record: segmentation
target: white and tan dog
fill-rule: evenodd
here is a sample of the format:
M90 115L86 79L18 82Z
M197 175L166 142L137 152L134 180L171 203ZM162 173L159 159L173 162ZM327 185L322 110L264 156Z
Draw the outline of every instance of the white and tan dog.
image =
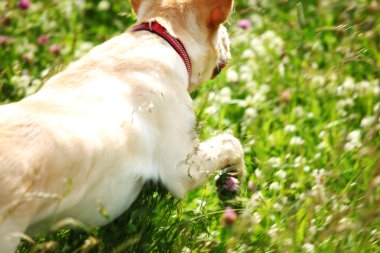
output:
M0 253L14 252L19 241L17 234L46 231L53 223L70 216L90 226L104 225L124 212L134 200L147 180L159 181L173 194L181 198L189 191L202 183L216 171L233 165L240 175L244 174L243 151L238 139L226 134L219 135L205 142L199 143L195 128L195 117L189 92L210 78L216 66L221 62L225 62L229 56L229 41L225 28L221 25L228 17L232 7L232 0L132 0L132 6L138 17L138 23L158 21L172 36L182 41L191 62L192 71L188 71L180 54L165 40L150 31L129 31L108 41L92 50L88 55L67 67L64 71L51 78L39 92L16 103L0 106ZM105 218L99 211L99 205L106 209L110 219Z

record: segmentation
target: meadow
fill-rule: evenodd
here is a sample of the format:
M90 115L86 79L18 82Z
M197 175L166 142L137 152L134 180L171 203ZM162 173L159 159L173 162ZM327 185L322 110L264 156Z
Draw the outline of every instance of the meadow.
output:
M148 184L133 206L114 222L102 228L92 228L73 220L66 220L56 225L52 234L35 238L25 237L17 252L272 252L380 252L380 120L380 2L376 0L314 0L304 1L236 0L234 12L227 25L231 35L233 59L219 77L205 84L192 94L201 139L206 139L218 133L227 132L239 138L243 143L248 174L236 192L216 187L216 178L211 178L208 184L192 192L183 200L176 199L159 186ZM2 0L0 4L0 103L17 101L39 89L47 79L84 54L94 46L122 32L136 20L127 0L74 0L30 1Z

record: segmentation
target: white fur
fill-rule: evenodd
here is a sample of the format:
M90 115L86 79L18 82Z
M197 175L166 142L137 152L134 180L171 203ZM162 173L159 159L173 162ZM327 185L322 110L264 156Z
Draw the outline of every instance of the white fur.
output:
M189 92L201 82L208 79L217 62L229 57L228 36L222 27L209 42L210 36L192 17L188 18L192 31L175 33L175 24L165 18L155 17L184 42L192 60L194 71L189 85L186 68L181 59L171 46L157 36L148 32L125 33L95 48L84 58L70 65L66 70L51 78L39 92L17 103L0 106L0 183L2 187L0 194L0 253L14 252L19 239L14 233L39 233L47 231L52 225L62 219L69 217L79 220L89 226L100 226L117 217L131 205L147 180L159 181L175 195L181 198L189 191L202 183L217 170L233 164L240 175L244 174L243 150L238 140L226 133L199 144L195 129L195 117ZM104 207L111 219L104 218L99 211L99 207Z

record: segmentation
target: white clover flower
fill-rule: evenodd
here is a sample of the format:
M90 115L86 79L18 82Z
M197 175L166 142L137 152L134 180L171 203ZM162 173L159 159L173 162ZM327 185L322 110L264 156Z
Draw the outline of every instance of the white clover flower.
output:
M346 140L347 141L344 147L345 150L347 151L351 151L355 149L359 148L362 146L361 139L361 130L355 130L351 132L350 132L347 137Z
M253 38L251 42L251 47L255 54L260 57L264 57L268 55L266 47L264 45L262 40L258 38Z
M227 70L226 79L229 82L235 83L236 82L239 80L239 76L237 72L234 70L230 68L230 69Z
M351 94L355 89L355 80L351 77L346 77L342 85L338 86L337 90L337 94L340 96L343 96Z
M282 204L287 204L288 202L288 198L285 196L284 195L281 199Z
M208 95L208 100L211 101L215 99L216 95L216 93L214 92L210 92Z
M240 99L236 99L236 104L240 107L244 108L248 106L249 106L246 100Z
M72 13L74 13L74 10L78 10L82 11L84 9L85 5L85 0L78 0L74 1L58 1L59 5L58 9L62 11L65 15L67 17L71 17Z
M373 116L368 116L370 117L366 117L361 120L361 122L360 126L363 128L367 129L373 126L375 122L375 117Z
M273 146L274 145L276 144L276 139L274 135L273 134L269 134L271 135L268 135L267 140L269 144Z
M278 168L281 164L281 158L279 157L271 157L268 161L268 165L272 168Z
M97 7L98 10L101 11L106 11L110 9L110 3L107 1L103 0L101 1L100 1Z
M296 130L296 126L292 124L289 124L284 127L284 132L287 133L294 133Z
M244 72L245 73L241 73L240 78L241 81L243 82L247 82L252 80L253 76L251 74Z
M320 41L318 40L314 42L311 47L312 49L312 50L321 52L322 51L324 50L322 45Z
M313 176L317 185L320 185L328 174L325 169L314 169L312 172L312 176Z
M189 253L193 252L191 249L185 246L185 248L184 246L181 250L181 253Z
M312 76L311 80L311 84L312 84L318 87L321 87L325 85L326 81L325 77L322 75L315 75L313 76Z
M302 156L299 156L295 158L294 167L297 168L298 168L305 165L307 163L307 159L306 158Z
M205 113L208 115L212 115L218 112L219 108L215 105L212 105L210 106L205 109Z
M202 213L202 210L205 205L206 207L206 202L202 200L196 200L196 201L198 205L194 211L194 212L198 214Z
M263 178L263 175L261 170L260 169L256 169L254 173L255 173L256 178L261 179Z
M291 189L298 189L300 187L299 183L295 182L293 182L290 186Z
M317 231L317 227L314 225L313 225L309 227L309 232L311 235L315 235Z
M239 70L240 73L246 73L244 72L251 73L251 68L249 66L245 65L244 65L240 67Z
M372 185L374 187L376 187L380 185L380 176L378 176L373 180Z
M34 54L38 51L38 48L36 44L32 44L27 41L22 41L16 49L19 54L27 54L33 58L34 58Z
M339 220L338 231L342 231L348 229L352 229L356 226L355 225L352 221L352 220L346 217L343 217L343 218ZM342 212L348 209L348 205L346 209L341 210Z
M283 210L283 206L282 205L278 203L274 203L273 206L272 206L275 211L282 211Z
M379 95L380 93L380 87L379 86L375 86L373 89L374 96L375 95Z
M347 98L345 99L339 100L337 104L337 109L340 110L338 109L343 109L347 107L350 108L352 108L355 104L354 100L351 98Z
M255 54L254 53L251 49L247 49L243 51L242 56L243 59L249 59L253 58Z
M281 77L284 77L285 75L285 64L284 63L280 63L278 67L278 70Z
M259 29L263 27L264 24L263 19L261 15L254 14L250 16L250 20L252 20L252 24L253 22L255 28Z
M322 139L327 136L327 132L324 130L322 130L318 135L319 138Z
M83 56L89 52L94 46L94 44L90 42L86 41L81 43L80 43L78 47L75 51L74 57L77 58L79 58Z
M267 40L270 41L276 38L277 36L275 32L271 30L267 30L266 32L261 35L261 37L263 40Z
M289 146L300 146L304 145L305 141L300 137L299 136L296 136L292 137L289 144L291 145Z
M358 88L360 94L364 95L370 93L372 89L371 89L372 87L370 86L372 86L370 82L368 81L362 81L357 84Z
M348 113L346 110L342 109L338 109L338 114L339 116L344 118L345 117L349 114Z
M256 81L252 80L246 83L246 88L252 90L258 89L257 88L258 85Z
M245 143L243 147L244 148L244 152L246 153L251 152L251 148L253 147L256 142L254 138L252 138L249 142Z
M31 86L38 87L40 87L42 85L42 81L39 79L33 79L32 84L31 82Z
M42 78L46 77L50 72L50 70L51 69L48 68L44 69L42 72L41 70L40 77Z
M291 153L287 153L285 156L286 161L287 160L290 159L293 155Z
M252 119L256 119L258 115L257 109L254 107L250 107L246 109L244 114L245 118L252 120Z
M309 253L313 253L315 250L315 246L313 244L309 243L306 243L302 245L302 249L306 251L305 252Z
M281 114L282 112L282 111L281 107L276 107L272 109L274 110L272 112L274 113L272 114L276 116Z
M273 224L269 230L268 229L268 234L273 238L277 237L278 235L279 229L278 229L276 224L274 224L274 226Z
M32 79L29 75L25 74L26 75L17 76L19 75L13 76L12 76L11 80L10 80L12 84L19 88L23 88L26 89L29 85L32 80Z
M284 42L280 37L276 36L276 37L272 39L269 45L269 46L271 50L275 50L273 51L278 55L280 55L281 54L283 50Z
M222 103L227 103L231 101L231 93L232 93L230 88L228 87L223 87L220 91L218 100Z
M338 79L338 77L336 73L335 72L331 73L328 77L329 81L333 83L336 83Z
M243 67L240 67L239 71L240 75L240 80L244 82L249 82L253 79L252 70L249 66L245 65L241 66Z
M260 91L261 93L266 94L270 92L271 88L268 84L262 84L259 89L259 93Z
M262 217L256 212L251 216L251 218L253 222L253 223L257 224L261 222L262 221Z
M272 182L269 186L269 189L275 191L281 190L280 189L280 184L279 183L275 181L276 182Z
M317 147L318 150L323 150L327 148L328 148L328 144L324 141L323 141L319 143Z
M280 170L276 172L275 175L277 177L283 180L286 179L287 174L284 170Z
M262 103L266 101L266 96L265 94L261 92L257 92L253 97L251 95L251 103L254 104L258 104Z
M264 198L263 193L262 195L261 191L258 191L254 193L249 200L248 199L247 205L244 212L245 214L250 216L251 215L251 211L257 207L259 205L260 205ZM260 219L259 223L261 221Z
M29 87L26 88L26 95L28 96L33 94L41 87L42 83L43 82L39 79L34 79L29 86Z
M308 171L309 173L311 169L310 166L304 166L303 170L308 173Z
M295 107L293 111L296 117L301 118L304 114L304 110L302 106L299 106Z

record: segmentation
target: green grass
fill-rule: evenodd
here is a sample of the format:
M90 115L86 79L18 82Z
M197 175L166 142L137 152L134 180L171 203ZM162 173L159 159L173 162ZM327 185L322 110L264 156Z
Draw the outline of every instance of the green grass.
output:
M43 252L51 247L51 252L380 252L380 186L379 139L380 93L379 75L380 63L380 2L373 0L253 1L237 1L235 11L228 24L232 41L232 59L227 70L217 79L202 86L193 94L201 138L205 139L221 132L229 132L240 138L244 145L248 175L237 198L223 203L217 198L215 180L190 194L181 202L159 187L148 185L132 207L118 219L105 227L96 229L78 228L71 230L64 229L46 237L34 238L35 243L22 242L19 252ZM127 2L112 0L109 10L103 11L98 8L99 1L87 1L81 8L77 7L67 10L74 1L36 1L29 10L17 9L16 1L4 1L0 3L0 34L8 35L8 42L0 44L0 102L15 101L35 91L44 80L84 53L89 48L124 30L135 21ZM222 216L226 206L231 206L239 215L235 224L222 226ZM250 19L253 28L244 30L237 26L241 19ZM38 35L50 35L47 45L38 45ZM48 50L53 43L61 49L57 56Z

